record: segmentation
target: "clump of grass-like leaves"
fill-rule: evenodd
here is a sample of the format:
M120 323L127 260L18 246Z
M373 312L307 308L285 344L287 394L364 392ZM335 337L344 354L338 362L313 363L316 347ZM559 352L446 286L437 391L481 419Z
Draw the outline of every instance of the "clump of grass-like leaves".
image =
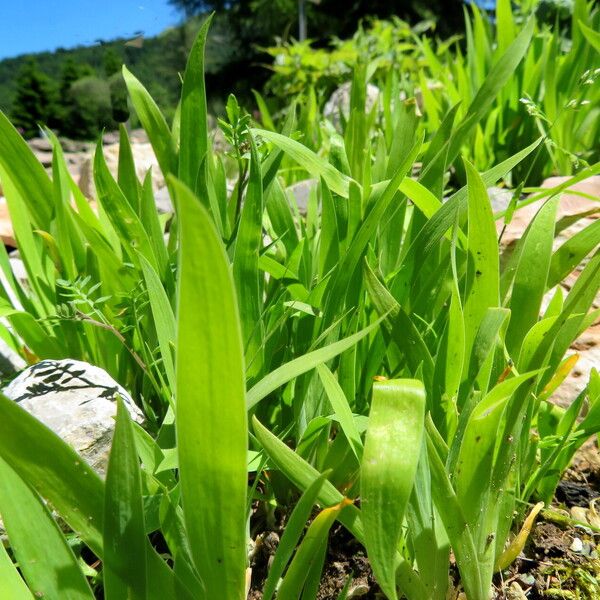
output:
M315 119L310 106L291 106L280 125L260 129L231 98L224 128L232 145L230 159L213 153L207 125L202 63L208 21L193 47L183 79L181 107L170 126L140 82L126 69L124 74L133 106L151 141L176 210L168 223L156 213L150 177L138 182L126 130L121 130L118 178L111 177L99 146L93 162L99 209L95 214L72 181L54 136L53 177L49 178L6 118L0 114L0 174L27 274L26 285L14 279L5 253L0 260L8 284L2 289L3 337L29 358L81 358L103 367L130 389L149 419L148 432L132 423L120 403L106 481L102 481L71 449L16 404L0 397L0 510L8 535L8 550L0 546L0 586L16 600L34 595L50 598L180 598L242 600L249 587L248 526L260 507L286 506L300 492L263 586L264 598L316 598L330 529L337 519L366 549L376 578L387 598L446 599L452 551L468 600L487 600L494 572L505 568L519 550L523 535L507 545L533 499L549 500L576 447L600 429L600 379L595 371L586 389L565 412L547 401L570 363L563 358L572 341L598 317L592 304L600 285L599 220L553 251L559 195L573 182L600 172L598 163L581 170L571 181L536 195L546 200L513 252L501 261L494 214L485 190L539 150L541 138L481 174L458 155L495 97L505 91L530 44L534 25L526 25L496 61L464 115L450 107L434 132L422 121L411 101L387 94L381 120L365 110L367 69L359 65L354 73L350 115L342 134ZM290 168L311 179L307 215L300 215L285 185ZM449 167L463 167L467 184L443 197ZM585 262L577 281L565 296L559 284ZM84 545L100 560L84 568L80 555ZM65 537L47 506L57 512L73 531ZM233 167L236 184L229 192L226 179ZM550 292L554 297L545 311L541 301ZM416 162L422 163L417 178L410 177Z

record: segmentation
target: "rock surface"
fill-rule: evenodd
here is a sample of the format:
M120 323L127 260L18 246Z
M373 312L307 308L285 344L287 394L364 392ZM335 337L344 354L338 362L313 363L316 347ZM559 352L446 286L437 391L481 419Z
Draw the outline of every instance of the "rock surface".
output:
M132 418L139 423L143 422L143 416L128 393L102 369L81 361L66 359L62 360L45 360L26 369L3 390L4 394L42 422L68 443L101 475L105 474L114 428L114 418L116 414L116 393L121 396Z
M317 179L305 179L297 182L287 188L288 198L296 203L298 210L301 215L306 215L307 211L309 198L312 191L317 185Z
M324 117L328 119L337 127L340 125L340 112L346 120L349 118L350 108L351 92L352 82L346 82L341 85L334 91L325 105L323 113ZM380 91L378 87L372 84L367 84L366 97L366 104L365 109L368 114L375 104L379 101Z

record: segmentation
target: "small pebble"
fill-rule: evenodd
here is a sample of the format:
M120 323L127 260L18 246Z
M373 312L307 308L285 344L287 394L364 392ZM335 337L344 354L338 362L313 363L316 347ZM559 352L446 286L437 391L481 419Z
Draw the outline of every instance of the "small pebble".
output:
M370 589L368 585L360 583L350 588L348 594L347 599L356 598L366 595Z
M573 552L578 553L582 552L583 548L583 543L581 539L576 537L575 537L569 549Z
M572 518L583 523L588 524L587 513L587 509L583 507L577 506L573 506L570 510Z
M532 586L535 584L535 580L534 576L529 573L524 573L519 575L518 580L521 583L526 586Z

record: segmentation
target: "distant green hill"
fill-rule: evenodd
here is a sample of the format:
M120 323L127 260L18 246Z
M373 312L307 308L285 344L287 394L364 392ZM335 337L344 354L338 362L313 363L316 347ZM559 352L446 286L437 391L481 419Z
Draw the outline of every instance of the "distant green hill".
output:
M160 106L169 112L177 104L180 88L179 72L184 69L186 56L203 19L197 16L178 27L169 28L157 36L144 38L142 48L126 45L127 39L119 39L87 47L81 46L70 49L59 49L54 52L46 52L21 56L0 61L0 111L10 114L16 90L16 79L23 66L33 56L41 70L55 82L59 81L63 65L68 58L78 63L90 65L98 77L105 77L104 61L107 52L117 53L132 72L143 82ZM224 21L217 17L213 22L206 50L206 65L207 79L215 83L208 89L213 103L220 104L220 98L231 90L218 88L223 82L223 76L230 68L236 52L236 45L229 33Z

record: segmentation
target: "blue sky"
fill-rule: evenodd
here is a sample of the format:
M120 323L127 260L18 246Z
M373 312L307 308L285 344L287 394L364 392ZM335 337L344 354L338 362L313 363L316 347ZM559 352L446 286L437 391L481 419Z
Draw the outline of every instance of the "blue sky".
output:
M155 35L167 27L176 24L180 19L180 15L164 0L0 0L0 59L30 53L53 50L59 47L68 48L79 45L91 45L98 39L109 40L118 37L133 36L135 32L141 30L148 36Z

